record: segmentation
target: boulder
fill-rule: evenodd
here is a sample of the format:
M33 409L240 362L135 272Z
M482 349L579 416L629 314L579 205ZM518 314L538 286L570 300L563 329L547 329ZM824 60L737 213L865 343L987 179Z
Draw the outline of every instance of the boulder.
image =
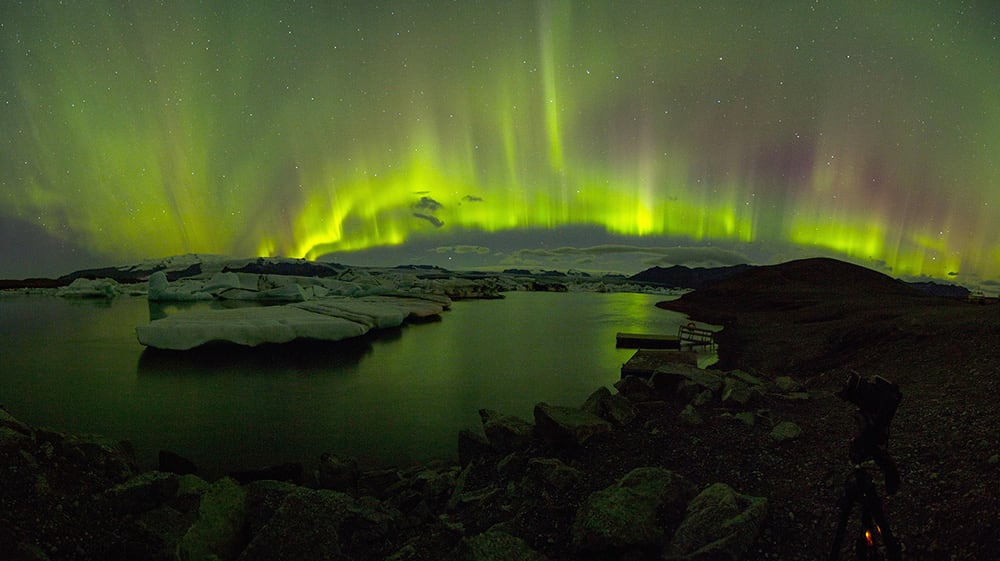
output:
M523 540L508 533L498 530L489 530L481 534L468 538L464 538L448 557L448 561L546 561L546 557L533 549Z
M31 428L13 416L2 406L0 406L0 427L5 427L27 436L31 436L33 432Z
M582 406L582 410L600 417L618 426L624 426L632 422L636 417L636 410L628 399L620 394L612 394L606 387L601 387L590 395Z
M229 561L235 559L245 543L245 523L247 511L245 490L230 478L222 478L212 484L204 493L198 511L198 519L187 531L177 548L177 561L202 561L206 559L216 558L220 561Z
M539 458L532 458L528 461L525 476L521 486L530 489L545 492L549 490L564 491L574 488L585 476L581 471L568 465L556 458Z
M687 404L684 408L678 415L678 420L683 423L688 425L695 426L705 423L701 415L700 415L692 404Z
M686 399L706 389L717 395L723 385L721 376L712 372L685 364L666 364L655 371L649 381L657 392L666 395L679 392Z
M534 429L532 425L519 417L503 414L493 410L481 409L479 413L486 438L494 449L501 452L509 452L527 447L532 441Z
M105 495L119 512L131 514L135 514L150 510L163 504L176 496L179 488L179 476L176 474L157 471L148 471L135 476L120 484L114 486L107 490Z
M289 494L300 491L302 487L289 483L270 480L261 480L250 483L243 487L247 493L246 503L247 507L246 523L248 536L255 536L261 529L270 520Z
M802 431L798 425L790 421L784 421L777 424L771 431L770 436L775 442L780 443L795 439L800 436Z
M620 395L624 396L632 402L640 403L657 399L655 395L652 387L645 379L635 376L626 376L614 384Z
M296 483L301 483L303 479L303 464L296 462L290 462L256 469L233 471L227 475L242 484L249 483L253 481L266 480L272 480Z
M457 445L459 461L460 465L465 466L475 459L491 454L493 450L489 441L482 430L460 429L458 436L458 445Z
M737 369L738 370L727 371L725 374L727 378L732 378L737 379L753 387L763 387L765 384L764 380L758 377Z
M740 561L755 541L763 525L767 510L767 499L739 494L725 483L715 483L697 495L688 505L682 521L671 539L664 556L665 560L676 561L715 560Z
M318 476L319 488L345 492L357 488L360 477L360 470L357 460L353 458L343 459L332 453L323 453L320 458Z
M572 407L554 406L541 402L534 407L535 426L540 437L552 444L559 446L580 446L595 435L609 432L613 429L609 422L593 414Z
M316 491L300 488L285 495L271 517L255 534L240 556L238 561L268 561L280 559L313 559L346 560L341 543L341 525L349 517L354 501L347 495L333 491L323 490Z
M660 546L680 522L688 501L696 494L696 486L683 477L660 467L642 467L631 471L615 484L591 494L576 513L572 528L573 545L593 553Z
M727 377L723 383L721 398L722 404L741 406L749 405L759 395L759 391L746 382L738 378L731 378Z
M779 392L786 393L799 392L802 388L801 384L789 376L778 376L774 381Z
M158 461L159 471L174 473L179 475L192 474L197 473L197 467L194 462L173 452L166 450L160 450L158 453Z

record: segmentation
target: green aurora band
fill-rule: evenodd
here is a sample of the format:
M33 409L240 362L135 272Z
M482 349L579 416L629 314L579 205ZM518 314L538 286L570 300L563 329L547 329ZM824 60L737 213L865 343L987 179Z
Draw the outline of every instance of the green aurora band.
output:
M304 5L287 2L30 2L0 6L0 122L3 133L1 215L113 259L131 259L191 252L317 257L325 253L404 243L416 236L592 224L613 234L712 243L811 248L853 260L882 262L899 275L1000 277L1000 21L995 7L917 2L778 2L768 9L735 2L538 2L447 2L429 7L403 1L373 8L368 2Z

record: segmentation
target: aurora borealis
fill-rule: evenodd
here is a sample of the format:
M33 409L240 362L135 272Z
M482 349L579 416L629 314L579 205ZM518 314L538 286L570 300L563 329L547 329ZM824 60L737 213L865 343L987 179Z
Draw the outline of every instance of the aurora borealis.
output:
M636 247L721 250L759 262L819 254L877 266L898 276L927 276L977 285L1000 278L1000 13L994 2L772 2L766 7L740 2L458 2L4 2L0 8L0 218L4 234L20 233L0 254L0 277L32 274L41 267L56 268L39 248L69 248L53 260L75 252L106 264L191 252L302 257L416 243L445 246L477 239L482 254L506 234L567 232L584 226Z

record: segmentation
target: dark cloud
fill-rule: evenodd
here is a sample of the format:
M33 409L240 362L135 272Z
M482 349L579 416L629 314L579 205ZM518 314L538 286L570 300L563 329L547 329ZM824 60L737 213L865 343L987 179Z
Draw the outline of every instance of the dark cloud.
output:
M432 251L440 254L447 253L451 253L463 255L468 254L486 255L491 253L490 248L476 245L456 245L454 246L440 246L433 249Z
M414 212L413 216L420 219L425 220L432 224L436 228L441 228L444 224L444 222L432 215Z
M746 263L750 261L745 255L732 250L713 247L684 246L668 247L648 247L620 244L605 244L587 247L563 247L552 249L523 249L516 252L522 257L532 259L546 258L553 259L590 257L591 261L595 258L603 258L626 255L640 258L643 264L665 266L680 264L695 266L720 266Z
M422 196L418 202L414 204L412 208L423 211L434 212L444 207L443 205L429 196Z

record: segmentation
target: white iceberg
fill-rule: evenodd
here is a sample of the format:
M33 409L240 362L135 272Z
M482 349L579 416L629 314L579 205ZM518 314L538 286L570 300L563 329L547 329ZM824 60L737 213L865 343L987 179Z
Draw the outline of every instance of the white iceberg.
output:
M298 339L337 341L363 335L372 329L398 327L409 317L422 318L440 314L450 306L450 299L438 296L368 296L360 298L333 297L279 306L203 310L177 313L136 328L137 339L144 345L160 349L187 350L212 342L226 342L249 346L255 346L266 343L284 343Z
M56 293L58 296L70 298L113 298L121 293L120 285L114 280L106 278L96 279L77 278L69 285L58 289Z
M148 290L147 297L149 301L182 301L209 300L214 297L209 293L201 292L204 283L194 283L189 282L172 285L168 281L166 274L162 271L158 271L150 275L148 282Z
M344 318L317 313L291 305L267 307L254 307L183 312L136 327L136 333L140 343L154 348L174 350L188 350L211 342L226 342L249 346L255 346L266 343L284 343L298 339L311 339L329 341L337 341L363 335L370 330L368 326Z

